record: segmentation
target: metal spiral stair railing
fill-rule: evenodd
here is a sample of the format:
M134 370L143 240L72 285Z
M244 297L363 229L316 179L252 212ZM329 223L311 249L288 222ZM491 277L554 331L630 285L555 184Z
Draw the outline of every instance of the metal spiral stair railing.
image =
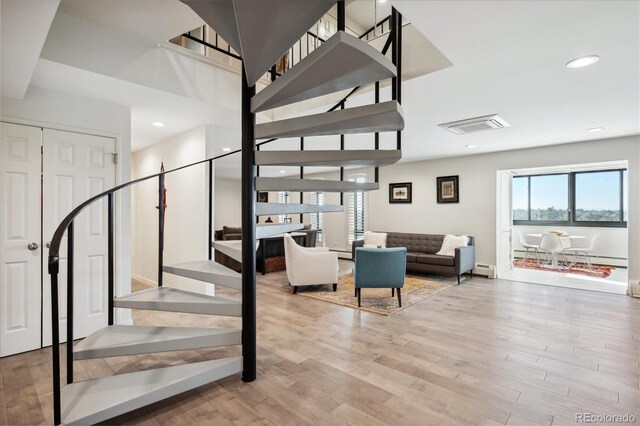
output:
M401 15L394 9L390 18L391 32L382 53L376 51L365 42L340 31L278 78L272 73L274 82L256 96L254 83L249 86L245 71L250 68L252 79L259 78L265 59L251 61L252 66L244 63L242 95L242 149L125 183L88 199L61 221L52 238L48 263L51 280L52 318L53 404L55 424L96 423L216 380L241 372L243 382L256 379L256 314L255 273L256 239L296 229L298 224L265 226L256 224L256 215L343 211L343 206L294 205L256 202L256 190L327 191L348 192L378 189L378 167L396 163L401 157L401 132L404 125L400 104L401 42ZM209 242L213 241L212 215L213 211L213 161L238 153L242 154L242 216L243 238L240 244L214 247L243 262L243 273L239 274L213 261L211 243L207 245L208 259L173 265L163 265L164 217L163 192L165 175L200 165L209 165ZM158 287L115 297L115 193L131 186L158 177ZM107 197L108 267L108 325L74 345L73 298L74 219L90 205ZM232 357L74 382L74 360L233 345L242 344L242 356ZM115 308L139 309L242 317L242 330L227 328L190 328L116 325L114 319ZM311 120L303 117L259 125L255 124L255 112L348 89L352 88L348 95L326 113ZM163 273L178 275L242 291L242 302L175 289L163 286ZM59 308L60 246L66 232L67 239L67 270L66 387L61 387ZM342 148L337 151L304 150L304 135L340 134ZM343 181L343 167L352 165L376 167L375 182L363 183ZM374 132L374 150L345 150L344 133ZM341 181L319 181L304 179L304 167L340 166ZM375 84L375 105L357 108L344 108L347 101L362 85ZM258 167L293 165L300 167L300 179L257 177ZM278 137L300 137L301 151L267 151L258 149ZM256 47L245 44L253 36L233 27L229 30L232 38L235 30L239 43L236 50L244 57ZM379 150L379 131L397 131L397 146L395 150ZM312 0L304 4L316 3L314 12L301 21L314 23L332 1ZM392 100L380 104L380 82L391 78ZM338 30L345 30L344 1L338 1ZM224 3L231 4L236 0L221 0L208 3L217 7ZM384 56L390 47L393 59L390 63ZM256 137L272 138L256 144ZM324 75L322 82L315 78L319 73ZM269 53L277 58L274 47ZM294 31L289 38L300 37Z

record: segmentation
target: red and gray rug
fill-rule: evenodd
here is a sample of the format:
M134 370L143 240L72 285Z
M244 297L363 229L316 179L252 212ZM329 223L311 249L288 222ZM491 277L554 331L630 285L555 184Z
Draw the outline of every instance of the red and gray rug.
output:
M540 264L537 260L531 259L518 259L513 262L513 266L518 268L542 270L555 272L568 273L590 276L600 278L606 278L610 276L615 267L606 265L593 265L590 270L585 263L578 263L563 269L555 269L553 268L540 266Z

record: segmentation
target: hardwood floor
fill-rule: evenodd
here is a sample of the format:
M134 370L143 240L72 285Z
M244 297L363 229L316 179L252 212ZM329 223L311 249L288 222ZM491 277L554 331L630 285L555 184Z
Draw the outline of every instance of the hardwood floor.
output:
M639 356L640 352L640 300L624 296L479 278L469 279L388 317L298 296L279 290L287 284L283 272L258 276L258 380L244 384L237 375L111 420L109 424L210 424L221 425L246 424L364 424L368 425L479 424L537 425L575 424L576 413L633 414L640 424ZM0 359L0 424L39 424L51 422L50 348ZM76 362L76 380L238 354L241 348L237 347L111 358ZM145 311L134 312L135 323L160 325L239 326L239 319ZM239 298L239 292L223 289L219 293ZM341 261L344 270L351 265Z

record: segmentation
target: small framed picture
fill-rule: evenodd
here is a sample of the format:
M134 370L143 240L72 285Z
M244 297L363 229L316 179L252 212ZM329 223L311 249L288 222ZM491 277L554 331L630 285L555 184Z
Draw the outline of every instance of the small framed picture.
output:
M268 192L258 192L257 197L257 201L260 202L264 202L264 203L268 202Z
M444 177L437 177L437 203L459 203L459 176L446 176Z
M393 183L389 184L389 203L412 203L412 183Z

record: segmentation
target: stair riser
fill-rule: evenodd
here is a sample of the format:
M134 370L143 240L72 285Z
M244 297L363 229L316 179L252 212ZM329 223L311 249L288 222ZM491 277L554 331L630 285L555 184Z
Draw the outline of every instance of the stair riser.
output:
M353 166L372 167L389 165L397 162L402 158L402 154L400 150L371 150L317 151L310 150L306 151L260 151L255 153L256 165L263 166L294 166L317 167L342 167Z
M171 312L177 312L199 314L229 316L240 317L242 314L241 309L241 305L216 305L184 303L167 303L149 302L127 301L122 301L114 300L114 306L118 308L122 308L148 310Z
M241 332L220 335L210 336L199 336L186 339L181 339L175 342L168 341L164 342L154 342L110 348L81 351L74 351L74 359L80 360L133 355L152 353L175 351L205 348L236 345L241 344Z
M211 274L205 272L186 270L168 266L163 267L163 271L171 274L188 278L221 286L238 290L242 289L241 277L239 278L235 278Z
M258 191L285 191L308 192L352 192L371 191L379 189L379 183L360 183L335 181L307 180L279 178L256 178L256 187Z
M256 211L256 215L260 216L264 216L284 214L295 214L318 213L343 212L345 207L337 205L323 205L295 204L273 203L257 203Z

